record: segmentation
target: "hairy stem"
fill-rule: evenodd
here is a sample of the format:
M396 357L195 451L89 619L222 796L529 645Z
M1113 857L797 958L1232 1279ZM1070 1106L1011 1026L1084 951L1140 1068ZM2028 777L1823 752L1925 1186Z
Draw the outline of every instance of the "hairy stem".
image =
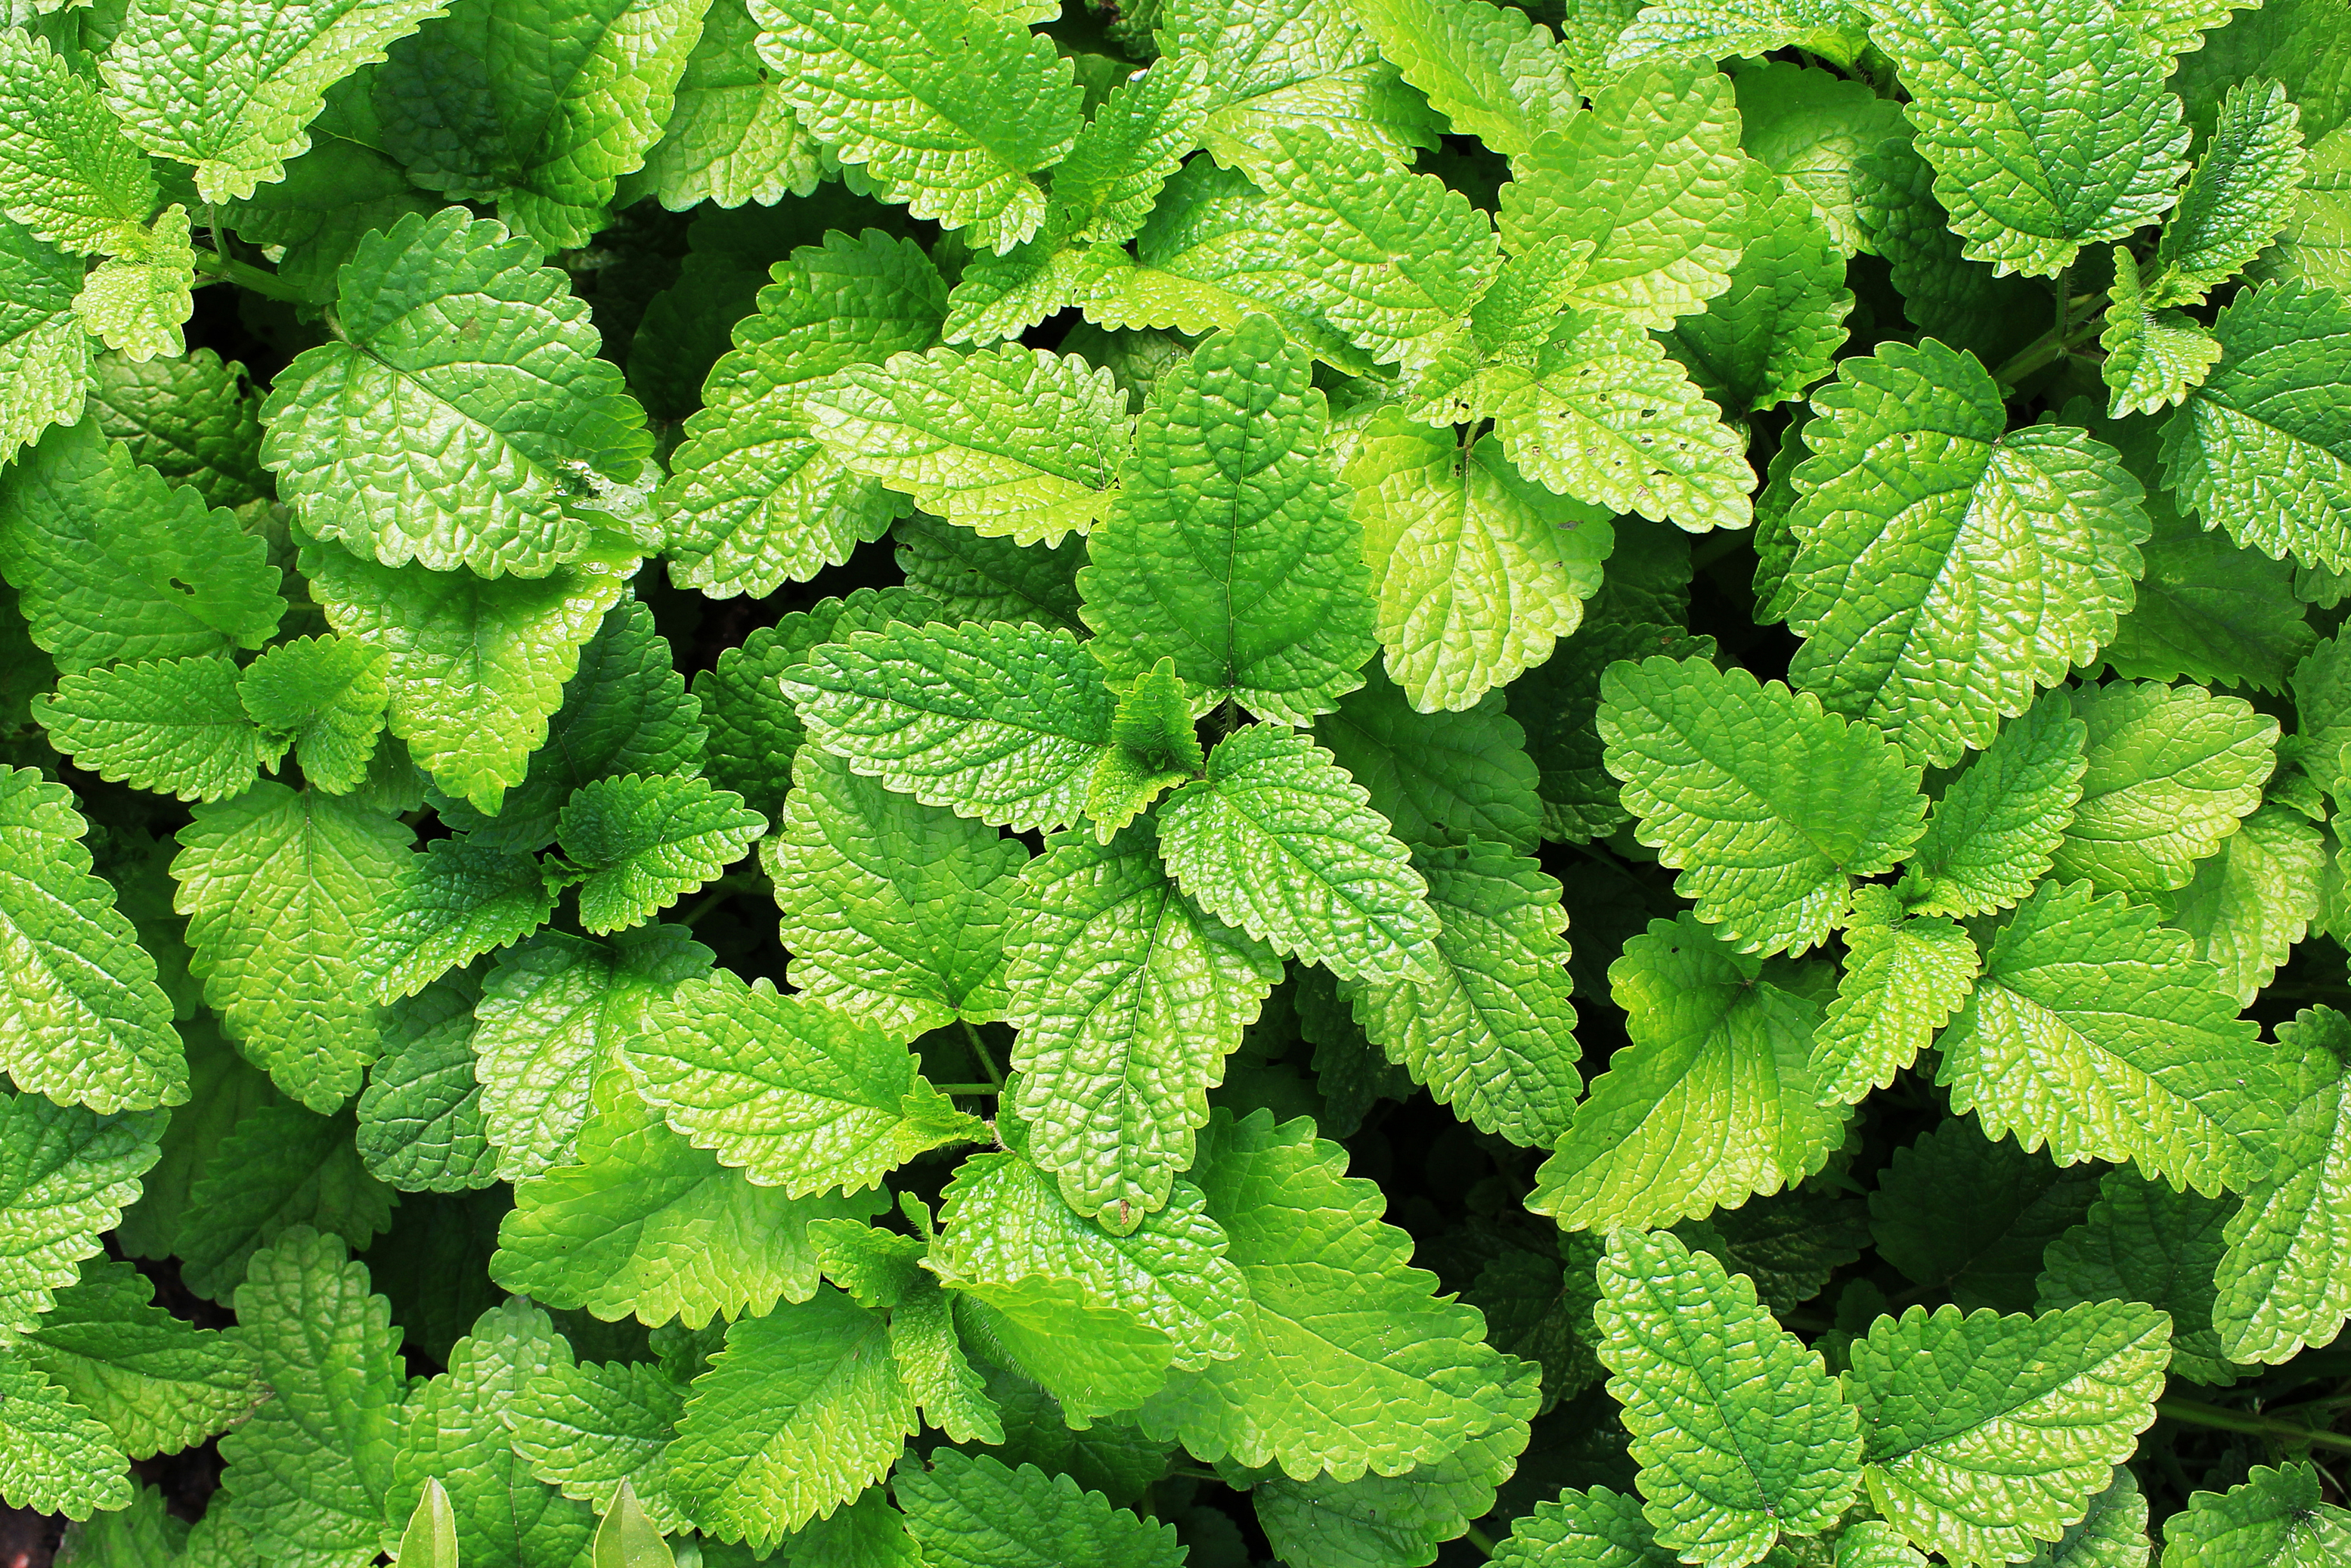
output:
M973 1055L993 1086L987 1092L1000 1093L1004 1086L1004 1080L976 1027L967 1019L959 1019Z

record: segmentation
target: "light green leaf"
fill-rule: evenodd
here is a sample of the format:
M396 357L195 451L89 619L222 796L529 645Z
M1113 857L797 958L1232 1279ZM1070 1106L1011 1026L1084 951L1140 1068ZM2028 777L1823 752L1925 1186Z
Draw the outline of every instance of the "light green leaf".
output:
M591 1549L590 1568L674 1568L675 1559L659 1530L652 1522L638 1501L629 1480L622 1479L611 1504L599 1526Z
M134 362L185 352L183 328L193 313L193 261L190 216L184 207L175 204L158 215L152 227L131 231L120 241L120 252L90 271L72 306L85 329Z
M2266 276L2325 287L2338 291L2351 289L2351 129L2339 128L2315 141L2307 153L2307 172L2299 192L2287 202L2287 223L2275 246L2262 258L2261 270Z
M2179 509L2169 493L2151 488L2147 508L2155 528L2142 552L2147 565L2138 585L2136 605L2100 655L2115 674L2132 678L2188 679L2201 684L2283 691L2289 673L2317 640L2304 604L2292 593L2293 565L2237 546L2223 530L2205 530ZM2135 421L2144 429L2143 446L2151 454L2158 430Z
M72 792L30 768L0 768L0 1065L16 1086L104 1112L186 1101L189 1071L172 1022L172 1004L157 984L157 967L118 907L115 891L91 873L88 823L74 808Z
M321 134L309 152L287 162L282 182L259 187L251 197L223 209L223 221L241 237L257 246L284 246L276 277L310 303L320 306L335 298L337 272L369 231L387 229L408 214L428 214L443 204L411 183L401 164L379 150L334 135ZM361 74L342 101L348 106L365 106L356 84L372 78ZM366 134L361 125L344 128Z
M705 1531L762 1550L852 1498L885 1475L917 1427L914 1409L886 1352L887 1332L882 1313L861 1307L834 1289L820 1284L811 1300L729 1326L726 1345L697 1381L666 1457L673 1496Z
M401 1519L435 1481L445 1489L465 1568L537 1568L539 1563L574 1564L587 1547L594 1521L589 1509L533 1478L511 1444L506 1407L536 1376L573 1361L571 1349L543 1312L522 1301L488 1309L447 1354L448 1370L411 1390L402 1412L385 1505L387 1520Z
M2143 50L2107 0L1860 0L1874 40L1899 67L1919 152L1938 172L1934 189L1966 243L1966 256L2031 276L2054 275L2085 246L2117 240L2163 214L2174 203L2189 136L2178 99L2162 89L2169 64L2163 55Z
M389 702L388 658L379 647L329 635L301 638L270 649L241 673L236 694L247 716L266 732L289 739L307 782L330 793L347 793L363 782Z
M2199 1490L2190 1495L2187 1507L2165 1521L2163 1560L2167 1568L2318 1568L2351 1549L2351 1512L2325 1501L2318 1471L2306 1460L2277 1468L2253 1467L2246 1481L2224 1493Z
M370 924L392 883L413 830L350 799L263 782L232 800L197 808L193 821L180 831L171 875L181 884L173 906L190 917L188 938L208 1001L249 1057L268 1070L281 1089L317 1111L330 1111L354 1092L378 1046L361 960Z
M13 459L20 446L37 438L47 426L78 414L89 379L89 343L72 306L84 277L79 263L11 219L0 215L0 462Z
M189 656L261 647L274 633L286 607L264 540L241 530L229 512L208 509L194 490L176 488L133 463L128 448L104 439L95 419L50 430L34 449L0 476L0 563L35 641L68 674L129 660Z
M496 1179L496 1153L489 1145L481 1107L482 1086L475 1075L473 1010L480 994L479 979L471 971L459 971L427 985L414 997L391 1006L383 1019L384 1053L371 1070L369 1085L359 1102L355 1145L365 1168L380 1181L404 1191L460 1191L490 1186Z
M1276 1470L1256 1478L1249 1490L1256 1517L1280 1560L1305 1568L1369 1563L1392 1568L1433 1556L1440 1542L1462 1537L1472 1521L1492 1510L1498 1486L1509 1477L1528 1439L1525 1428L1511 1421L1471 1440L1445 1458L1391 1478L1370 1472L1353 1481L1341 1482L1319 1477L1301 1483Z
M1089 539L1090 563L1078 576L1086 622L1099 634L1092 650L1113 679L1138 676L1172 655L1176 674L1264 717L1302 725L1362 683L1356 673L1377 646L1360 528L1346 516L1347 491L1322 454L1328 404L1311 383L1308 354L1286 342L1270 318L1255 317L1204 343L1159 382L1140 422L1113 513Z
M813 650L809 662L789 671L785 688L814 741L863 773L925 803L1020 831L1068 825L1080 820L1091 771L1111 744L1114 704L1092 649L1064 632L1022 623L947 625L935 622L920 630L901 624Z
M747 202L773 206L786 195L807 196L816 189L820 175L818 147L799 123L781 88L756 53L758 26L745 0L712 0L700 36L677 78L673 107L641 170L621 176L613 204L623 209L645 194L653 194L669 211L688 211L705 199L723 208L738 208Z
M370 1294L368 1270L346 1258L342 1241L304 1228L287 1232L276 1247L257 1253L235 1299L239 1325L230 1333L254 1352L272 1397L219 1443L227 1468L212 1510L246 1532L261 1560L288 1563L362 1564L379 1551L404 1382L398 1330L383 1297Z
M1995 740L1952 781L1936 802L1896 890L1911 915L1963 916L1987 914L2022 901L2046 871L2072 821L2082 789L2087 727L2075 716L2066 694L2052 693L2004 725Z
M381 1004L414 995L447 972L527 936L550 915L556 898L549 878L534 857L492 849L455 836L432 841L398 871L361 939L360 967L368 975L371 996Z
M1052 174L1048 240L1060 234L1109 247L1131 238L1142 227L1165 183L1199 142L1214 89L1202 58L1195 55L1177 55L1156 61L1112 88Z
M803 126L842 163L859 167L884 200L907 203L913 215L966 234L971 246L1003 252L1034 234L1045 218L1046 196L1029 175L1061 161L1080 131L1082 95L1067 60L1058 57L1050 39L996 13L944 0L883 0L851 5L830 0L752 0L760 55L780 76L779 87Z
M883 533L901 507L877 482L851 474L831 459L810 434L800 401L813 384L851 364L878 364L898 352L925 350L937 340L946 305L946 284L917 244L869 229L858 239L836 233L776 264L755 314L736 324L733 350L717 361L703 391L704 408L689 419L662 492L674 582L720 598L768 594L784 580L805 580Z
M429 1478L401 1536L395 1561L428 1568L457 1568L459 1549L455 1518L445 1490L437 1479Z
M78 255L119 253L133 246L161 198L148 159L125 135L94 85L53 51L47 40L12 26L0 35L0 210L48 243Z
M2241 546L2334 570L2351 570L2351 422L2325 391L2342 382L2351 363L2351 298L2298 281L2241 290L2221 312L2212 327L2223 350L2218 365L2165 427L2163 452L2165 477L2208 527L2221 526Z
M1663 1225L1791 1186L1819 1167L1843 1137L1842 1114L1822 1108L1822 1085L1807 1064L1807 1053L1823 1007L1802 967L1740 955L1687 914L1677 921L1652 921L1608 970L1613 998L1625 1012L1630 1046L1619 1051L1577 1109L1554 1154L1541 1169L1528 1207L1574 1230Z
M1596 246L1566 303L1643 328L1667 328L1727 288L1740 252L1744 211L1739 116L1729 79L1704 66L1648 65L1599 89L1589 111L1513 162L1515 180L1501 191L1499 218L1503 245L1516 256L1550 243L1592 242Z
M166 1512L162 1493L152 1486L138 1485L130 1506L120 1511L98 1511L86 1521L68 1525L55 1560L59 1568L142 1568L151 1563L183 1563L198 1568L197 1559L180 1555L189 1532L187 1524Z
M740 798L695 778L632 775L592 780L574 792L560 814L559 841L566 858L585 874L578 889L579 916L585 930L598 936L641 924L723 873L768 827L764 816L743 809Z
M1550 1147L1563 1136L1581 1086L1564 934L1568 919L1558 883L1524 855L1474 837L1465 847L1424 850L1414 856L1441 928L1421 960L1435 977L1429 983L1384 977L1349 983L1342 988L1367 1036L1455 1114L1526 1147Z
M1781 1327L1756 1300L1751 1282L1666 1233L1616 1233L1599 1267L1598 1355L1612 1372L1608 1390L1620 1403L1658 1543L1721 1568L1743 1568L1766 1555L1781 1531L1815 1534L1834 1523L1859 1490L1861 1448L1857 1422L1817 1354Z
M121 1453L113 1445L107 1431L31 1365L14 1358L0 1360L0 1498L14 1507L86 1520L96 1511L129 1507L136 1495Z
M1510 1536L1500 1544L1492 1560L1505 1568L1668 1568L1680 1561L1672 1552L1657 1546L1639 1497L1616 1494L1603 1485L1583 1491L1563 1490L1556 1499L1538 1503L1534 1511L1515 1521Z
M1081 1283L1051 1276L1037 1275L987 1285L980 1292L958 1294L955 1300L956 1317L973 1338L989 1346L993 1359L1040 1387L1064 1416L1086 1421L1134 1409L1165 1386L1176 1346L1171 1336L1121 1308L1092 1305ZM961 1425L967 1413L956 1411L950 1417Z
M1874 248L1855 209L1855 174L1856 162L1889 139L1906 135L1899 105L1876 95L1866 83L1822 69L1774 61L1740 72L1732 78L1741 121L1741 148L1813 204L1838 249L1847 255ZM1844 12L1853 24L1860 22L1857 13Z
M2214 964L2223 990L2249 1008L2319 913L2325 854L2320 831L2289 807L2267 805L2246 818L2239 831L2223 840L2219 853L2200 863L2188 886L2151 898L2167 925L2193 937L2195 956Z
M1698 904L1697 915L1746 952L1801 951L1822 942L1849 905L1851 879L1886 872L1920 835L1925 800L1917 791L1919 776L1874 728L1822 710L1817 697L1698 660L1652 659L1613 665L1603 678L1598 724L1610 772L1625 782L1625 804L1640 817L1639 840L1659 851L1660 863L1682 869L1675 887Z
M1050 1476L1031 1464L1013 1469L988 1455L971 1458L945 1448L933 1452L928 1468L910 1468L894 1478L893 1489L911 1531L930 1568L1011 1568L1016 1565L1083 1563L1103 1568L1178 1568L1188 1560L1174 1524L1144 1521L1126 1510L1113 1509L1101 1493L1084 1490L1068 1475Z
M2085 884L2059 885L2053 879L2028 899L1990 942L1973 996L1938 1040L1943 1061L1937 1082L1949 1088L1953 1112L1975 1111L1989 1135L2013 1133L2028 1151L2046 1145L2061 1165L2094 1158L2136 1161L2143 1172L2210 1194L2243 1185L2266 1166L2263 1146L2283 1094L2275 1067L2210 967L2193 956L2191 938L2157 925L2155 913L2116 894L2095 900Z
M62 678L54 695L34 700L33 716L48 732L52 746L101 778L189 800L214 801L248 789L275 751L237 701L238 672L226 659L200 656L152 664L122 664Z
M1409 162L1414 147L1435 147L1444 123L1422 96L1399 81L1344 0L1175 0L1159 10L1155 36L1165 52L1204 56L1217 106L1203 128L1203 139L1217 162L1227 168L1259 172L1274 130L1311 122L1349 142L1377 151L1395 164Z
M593 1085L601 1075L621 1066L622 1044L643 1032L651 1005L680 984L709 973L713 955L681 926L659 925L624 931L607 942L594 942L556 932L543 932L501 956L486 980L472 1043L482 1089L481 1112L488 1139L499 1151L498 1176L512 1181L572 1161L575 1137L590 1111Z
M614 1361L607 1364L551 1364L531 1380L508 1406L513 1448L538 1479L559 1488L565 1495L609 1510L623 1481L631 1485L653 1523L671 1532L684 1531L692 1524L670 1493L665 1453L685 1404L687 1371L671 1363Z
M2211 1314L2223 1354L2235 1362L2273 1364L2335 1339L2351 1311L2351 1100L2346 1100L2346 1058L2351 1056L2351 1021L2331 1007L2304 1009L2276 1031L2291 1094L2268 1171L2248 1186L2243 1205L2227 1224L2228 1249L2216 1274L2219 1295Z
M1541 135L1564 124L1581 108L1564 53L1549 29L1514 10L1477 0L1436 0L1426 5L1405 0L1357 0L1353 15L1409 83L1427 95L1431 107L1447 117L1455 134L1476 137L1497 152L1514 157L1530 150Z
M77 1405L97 1417L125 1454L136 1459L186 1448L234 1426L266 1397L250 1349L214 1330L200 1329L152 1304L154 1284L129 1263L94 1260L84 1264L78 1282L57 1291L55 1305L22 1341L18 1354Z
M2224 1260L2223 1227L2231 1221L2237 1205L2146 1180L2126 1167L2110 1172L2100 1181L2099 1197L2082 1221L2048 1247L2037 1288L2037 1313L2093 1301L2131 1301L2163 1309L2171 1318L2171 1372L2210 1387L2233 1383L2243 1372L2225 1359L2212 1318L2217 1292L2215 1274Z
M194 1184L176 1239L186 1284L197 1293L225 1303L231 1299L254 1254L297 1226L311 1226L359 1248L387 1228L399 1197L368 1173L355 1147L353 1119L347 1112L322 1117L293 1104L281 1103L256 1108L223 1139Z
M2056 1542L2043 1543L2029 1561L2029 1568L2147 1568L2151 1550L2147 1535L2147 1503L2128 1467L2117 1466L2108 1487L2091 1500L2088 1510L2080 1521L2067 1527ZM1881 1525L1880 1529L1898 1537L1893 1527Z
M1414 713L1395 685L1375 672L1366 685L1342 699L1334 712L1317 720L1314 735L1348 775L1366 790L1373 809L1388 821L1394 836L1418 850L1485 839L1531 854L1537 843L1541 816L1537 769L1524 751L1524 732L1508 714L1503 693L1490 693L1468 712Z
M765 978L751 987L724 970L683 985L648 1007L644 1030L625 1041L624 1055L647 1100L664 1110L672 1126L764 1186L782 1186L794 1198L841 1187L851 1192L876 1185L887 1172L928 1149L982 1139L983 1124L958 1112L920 1075L913 1054L874 1029L798 996L778 996Z
M1929 340L1915 347L1895 343L1841 363L1836 382L1820 392L1803 437L1813 455L1792 476L1801 498L1788 523L1802 544L1782 591L1790 627L1808 640L1791 665L1791 682L1820 692L1826 706L1896 734L1911 758L1948 767L1968 747L1988 747L2001 718L2023 712L2039 688L2055 685L2108 638L2129 606L2141 559L2137 545L2150 532L2140 486L2113 451L2075 428L2043 424L2009 432L1999 388L1980 362Z
M1164 659L1121 695L1113 719L1113 747L1100 758L1089 781L1086 807L1097 842L1107 843L1130 824L1164 792L1202 774L1206 755L1196 733L1196 722L1186 684L1175 674L1173 659Z
M1843 933L1847 953L1836 996L1814 1037L1810 1065L1827 1103L1855 1104L1873 1089L1886 1087L1910 1064L1967 998L1980 965L1969 932L1947 918L1905 918L1894 895L1880 885L1857 891L1853 919Z
M2194 303L2250 264L2286 227L2304 171L2298 110L2279 82L2256 78L2231 87L2222 102L2218 122L2166 228L2153 263L2160 274L2155 286L2158 304Z
M2184 399L2222 356L2221 344L2190 318L2177 310L2157 308L2142 287L2139 268L2129 249L2117 246L2112 253L2115 278L2099 341L2106 356L2100 370L2112 393L2108 413L2115 418L2136 413L2151 413Z
M2079 1520L2151 1420L2169 1354L2168 1319L2155 1307L2109 1301L2032 1318L1912 1306L1898 1318L1881 1317L1851 1346L1852 1369L1844 1375L1844 1395L1861 1413L1868 1496L1877 1511L1917 1543L1964 1563L1989 1564L2026 1556Z
M435 572L420 567L389 568L332 547L307 546L300 559L303 573L335 631L383 650L390 659L389 727L442 789L495 813L509 787L522 783L587 643L623 591L642 552L634 546L604 535L593 554L541 578L486 580L468 571Z
M2274 767L2275 721L2237 697L2215 696L2199 687L2112 682L2073 692L2074 713L2086 725L2086 767L2074 819L2053 856L2053 875L2064 880L2085 878L2100 889L2152 894L2187 885L2196 862L2211 855L2260 803L2261 790Z
M164 1116L148 1112L108 1115L58 1104L29 1092L0 1096L0 1342L12 1343L18 1334L34 1329L54 1303L52 1292L76 1283L78 1261L100 1252L100 1233L112 1229L122 1212L139 1198L141 1176L157 1162Z
M1861 16L1835 0L1660 0L1643 8L1617 37L1606 54L1610 66L1622 68L1653 58L1710 61L1739 56L1761 58L1772 51L1792 47L1849 68L1867 43Z
M810 747L799 753L779 831L761 848L782 916L780 938L791 956L786 977L798 991L904 1040L956 1021L987 1022L1005 1016L1002 942L1008 903L1028 852L1017 841L938 806L925 806L853 772L850 763Z
M1342 475L1356 493L1353 511L1362 521L1387 672L1421 712L1465 708L1552 655L1555 641L1577 631L1614 538L1607 517L1525 480L1492 439L1481 438L1463 455L1451 431L1409 420L1393 408L1383 408L1356 442ZM1463 6L1482 6L1484 0L1457 0Z
M1531 1415L1537 1396L1532 1369L1490 1349L1476 1310L1432 1294L1433 1277L1409 1265L1409 1239L1382 1221L1384 1204L1373 1183L1343 1176L1344 1151L1317 1137L1302 1117L1279 1126L1261 1110L1237 1123L1219 1111L1202 1131L1193 1175L1249 1291L1239 1357L1175 1377L1143 1413L1145 1431L1179 1439L1196 1456L1254 1468L1275 1463L1296 1480L1324 1472L1341 1482L1438 1460L1470 1439Z
M1109 508L1130 440L1126 397L1108 371L1092 369L1082 358L1009 346L964 355L941 348L925 355L900 353L879 366L850 365L810 390L800 402L804 417L833 462L910 496L920 508L985 535L1008 535L1017 543L1059 545L1069 531L1086 533Z
M192 6L158 0L134 0L99 65L110 107L131 137L149 152L191 165L203 201L217 203L250 195L257 185L282 178L285 162L311 145L306 127L319 113L326 90L360 67L383 59L385 47L446 8L441 0L300 0L289 5L250 0Z
M1708 301L1703 312L1679 319L1667 336L1667 350L1688 371L1695 384L1721 408L1735 414L1771 407L1798 396L1832 370L1835 352L1846 339L1845 318L1853 308L1853 296L1844 286L1844 256L1808 195L1751 159L1743 166L1747 241L1726 291Z

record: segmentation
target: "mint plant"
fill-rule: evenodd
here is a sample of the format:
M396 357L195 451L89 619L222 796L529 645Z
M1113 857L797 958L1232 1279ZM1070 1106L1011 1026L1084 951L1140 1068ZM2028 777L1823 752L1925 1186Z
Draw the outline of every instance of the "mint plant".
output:
M0 1499L48 1517L82 1568L2311 1568L2350 1562L2351 920L2338 809L2351 790L2351 12L2343 0L16 0L0 42Z

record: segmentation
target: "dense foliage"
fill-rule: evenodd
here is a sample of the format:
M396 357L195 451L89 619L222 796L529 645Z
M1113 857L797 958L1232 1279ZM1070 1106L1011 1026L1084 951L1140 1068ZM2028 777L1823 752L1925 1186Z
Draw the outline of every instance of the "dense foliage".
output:
M2351 1366L2351 899L2335 812L2351 783L2351 8L2316 0L11 0L0 76L0 1496L71 1521L60 1560L96 1568L729 1568L1400 1567L1492 1558L1521 1568L2340 1568Z

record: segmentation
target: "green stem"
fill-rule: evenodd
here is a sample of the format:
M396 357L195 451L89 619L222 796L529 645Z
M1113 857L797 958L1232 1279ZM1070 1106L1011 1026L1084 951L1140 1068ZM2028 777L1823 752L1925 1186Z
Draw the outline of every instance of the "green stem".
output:
M195 271L215 278L234 283L266 297L294 303L318 303L305 292L275 274L216 251L200 250L194 252Z
M967 1083L934 1083L931 1087L940 1092L951 1096L988 1096L999 1093L1001 1086L980 1082Z
M2097 297L2086 296L2070 302L2066 315L2069 324L2064 331L2053 327L1994 371L1994 378L2004 388L2012 388L2096 335L2102 322L2095 315L2079 325L2072 324L2070 305L2084 303Z
M2156 1409L2158 1415L2187 1423L2240 1434L2265 1437L2282 1445L2309 1445L2351 1452L2351 1435L2314 1429L2258 1415L2234 1411L2192 1400L2168 1398L2158 1400Z
M1498 1547L1493 1539L1472 1524L1467 1528L1461 1539L1489 1559L1495 1556Z
M1004 1081L976 1027L967 1019L959 1019L967 1039L971 1051L993 1086L988 1092L1000 1093L1004 1086Z

